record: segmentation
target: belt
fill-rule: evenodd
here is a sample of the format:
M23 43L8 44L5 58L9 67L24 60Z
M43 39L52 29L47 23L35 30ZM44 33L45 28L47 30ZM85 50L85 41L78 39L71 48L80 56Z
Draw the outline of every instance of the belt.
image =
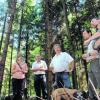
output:
M46 74L44 74L35 74L35 76L42 76Z
M57 72L54 74L62 74L66 73L69 74L69 72L68 72L62 71L64 72Z

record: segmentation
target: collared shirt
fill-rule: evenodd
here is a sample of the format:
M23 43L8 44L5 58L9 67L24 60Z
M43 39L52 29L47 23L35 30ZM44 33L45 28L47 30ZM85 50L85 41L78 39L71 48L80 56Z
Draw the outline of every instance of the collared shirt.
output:
M25 77L25 73L23 73L24 70L24 72L28 71L28 68L26 63L22 64L20 69L19 65L16 63L14 64L12 65L14 66L12 66L15 71L16 69L16 72L12 74L12 78L20 79L24 79ZM21 70L21 68L22 68L22 69Z
M52 60L50 64L50 67L54 68L53 69L53 73L66 71L67 73L69 70L69 66L68 66L73 60L73 59L69 54L65 52L61 52L59 55L55 55Z
M44 68L42 69L47 70L47 65L45 61L41 60L40 62L35 61L34 63L33 61L32 68L34 70L38 68ZM45 71L37 71L33 73L36 75L41 74L45 74Z
M100 29L98 29L97 32L100 32Z
M93 46L95 42L95 40L91 40L89 44L88 45L87 53L90 53L94 51Z

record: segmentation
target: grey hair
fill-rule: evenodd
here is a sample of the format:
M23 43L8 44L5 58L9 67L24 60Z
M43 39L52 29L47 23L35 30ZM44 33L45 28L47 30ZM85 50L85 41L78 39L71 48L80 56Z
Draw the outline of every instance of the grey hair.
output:
M60 44L54 44L53 48L55 49L56 47L61 48Z

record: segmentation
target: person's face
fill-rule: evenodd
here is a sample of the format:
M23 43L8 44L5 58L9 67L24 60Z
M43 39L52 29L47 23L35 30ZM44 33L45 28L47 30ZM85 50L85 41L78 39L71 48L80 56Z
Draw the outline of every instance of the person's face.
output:
M40 61L41 60L41 56L39 55L37 55L36 58L37 61Z
M91 26L94 28L96 28L98 23L99 22L95 19L91 20Z
M56 53L60 53L61 52L61 48L59 47L54 47L55 54Z
M91 34L86 31L85 32L84 30L83 35L84 40L86 40L90 38Z
M17 62L20 63L22 62L22 57L18 57L20 58L17 58Z

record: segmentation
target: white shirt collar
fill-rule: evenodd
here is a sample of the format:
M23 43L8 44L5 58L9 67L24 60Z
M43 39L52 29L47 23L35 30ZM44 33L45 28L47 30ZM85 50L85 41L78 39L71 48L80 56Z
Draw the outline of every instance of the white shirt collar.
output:
M55 54L55 56L58 56L62 54L62 52L58 53L60 54Z

